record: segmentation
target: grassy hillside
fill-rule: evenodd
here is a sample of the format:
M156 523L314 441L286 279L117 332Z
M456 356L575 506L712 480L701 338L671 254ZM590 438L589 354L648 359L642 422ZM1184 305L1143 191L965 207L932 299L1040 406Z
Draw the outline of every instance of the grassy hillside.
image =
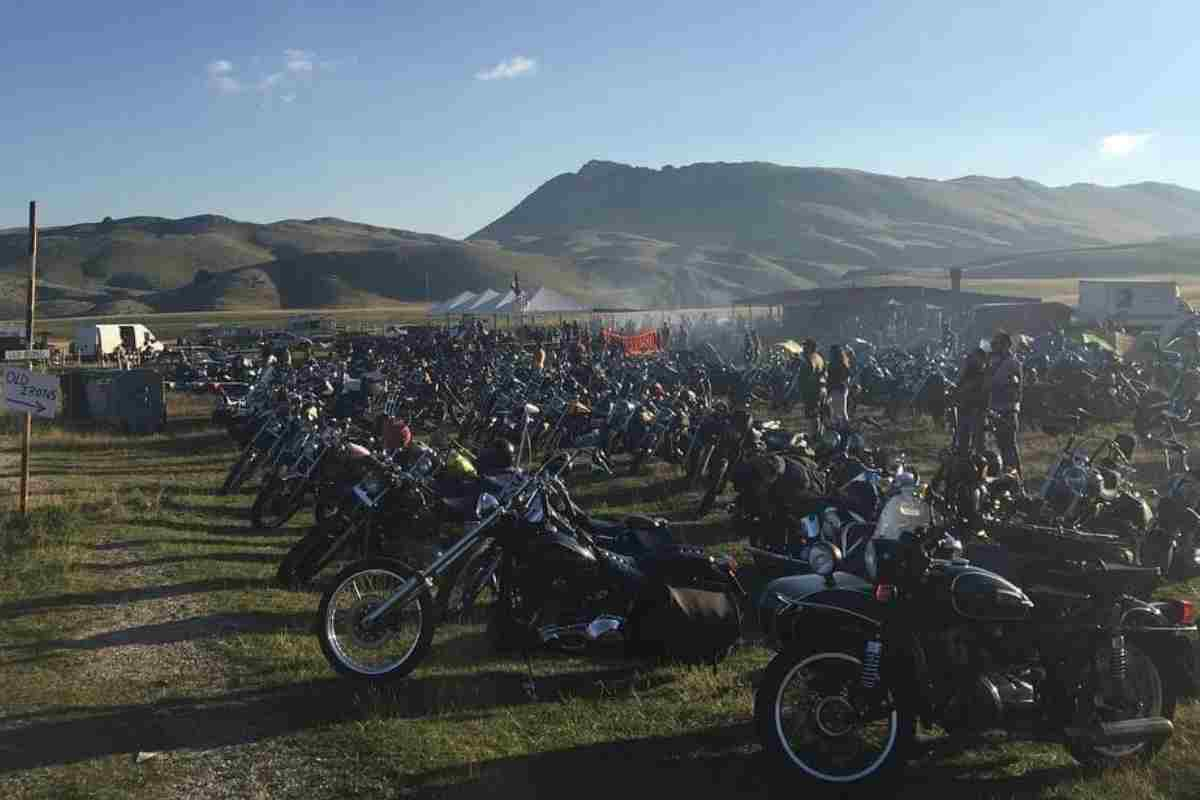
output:
M1200 275L1200 237L1175 237L1150 242L1027 254L1020 256L991 260L973 266L967 271L971 276L981 278L1070 278L1113 277L1150 274Z
M1001 179L973 176L947 181L895 177L851 170L784 167L762 162L697 164L656 170L592 160L575 173L560 174L468 240L487 240L511 250L572 258L586 272L675 286L710 295L695 301L719 302L728 283L752 288L798 288L835 283L845 271L958 265L1026 253L1147 242L1161 237L1200 233L1200 192L1163 184L1140 184L1111 188L1085 184L1054 188L1019 178ZM1107 267L1117 272L1140 269L1146 257L1128 258L1118 252ZM1160 258L1153 268L1165 268Z
M467 241L328 218L253 224L211 214L187 218L131 217L43 230L39 262L43 316L251 309L373 307L403 301L439 300L464 290L503 289L518 271L525 286L547 285L592 304L641 306L718 304L757 293L838 285L844 276L968 265L975 277L1056 279L1083 275L1190 274L1200 260L1200 233L1200 192L1166 184L1048 187L1028 180L970 176L948 181L896 177L852 170L786 167L762 162L696 164L657 170L592 160L576 172L558 175ZM18 278L27 268L25 232L0 229L0 317L22 313Z
M488 244L466 243L438 236L358 224L330 218L257 225L212 215L176 220L141 217L43 230L40 238L39 277L46 282L38 297L42 316L251 309L362 307L441 298L466 290L507 286L516 270L527 287L546 283L565 292L612 291L615 283L605 280L585 282L570 260L533 253L513 253ZM25 231L0 231L0 287L16 287L0 297L0 316L18 316L25 311L21 279L27 268Z

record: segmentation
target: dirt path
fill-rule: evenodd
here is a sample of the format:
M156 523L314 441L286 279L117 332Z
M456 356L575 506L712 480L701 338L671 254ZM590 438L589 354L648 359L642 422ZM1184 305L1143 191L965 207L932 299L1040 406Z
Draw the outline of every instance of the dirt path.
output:
M68 595L2 615L0 619L28 620L32 615L40 625L70 631L69 638L12 647L0 640L0 667L66 654L69 660L53 662L61 677L77 689L78 704L36 702L17 707L17 714L0 714L0 796L16 798L36 792L38 770L106 761L111 780L140 784L139 771L154 771L168 786L156 785L155 798L237 798L301 796L307 770L276 746L276 737L287 735L290 711L299 700L294 693L236 690L233 669L212 644L214 639L256 629L255 615L213 613L203 587L180 583L176 565L153 564L162 551L147 552L142 541L116 534L96 545L88 569L102 572L109 591Z

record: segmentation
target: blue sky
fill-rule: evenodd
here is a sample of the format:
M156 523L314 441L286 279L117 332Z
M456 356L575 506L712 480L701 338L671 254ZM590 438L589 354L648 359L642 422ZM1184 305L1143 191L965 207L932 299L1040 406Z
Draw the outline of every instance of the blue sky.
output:
M763 160L792 165L828 165L940 179L972 174L1028 177L1045 183L1170 181L1200 189L1200 4L1195 1L1008 0L981 5L951 0L724 3L614 0L577 9L564 2L502 3L348 2L336 9L315 3L203 2L48 3L5 0L0 4L0 99L6 112L0 125L0 227L23 224L26 201L37 198L43 225L143 214L178 216L209 212L255 221L328 216L462 237L502 214L542 183L595 157L653 167L708 161Z

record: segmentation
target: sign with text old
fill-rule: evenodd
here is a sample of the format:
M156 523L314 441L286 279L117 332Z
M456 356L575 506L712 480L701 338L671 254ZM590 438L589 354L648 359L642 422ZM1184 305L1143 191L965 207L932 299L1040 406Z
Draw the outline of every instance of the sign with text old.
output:
M15 367L3 367L3 390L6 411L17 413L28 413L38 417L51 418L56 416L60 407L61 389L58 376L35 373L28 370Z

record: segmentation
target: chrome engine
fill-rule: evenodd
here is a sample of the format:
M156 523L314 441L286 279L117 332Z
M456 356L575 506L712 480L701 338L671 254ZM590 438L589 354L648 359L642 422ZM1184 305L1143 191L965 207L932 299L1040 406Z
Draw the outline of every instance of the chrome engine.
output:
M584 651L594 646L605 646L623 644L625 619L613 615L603 614L590 621L569 625L550 625L540 628L538 632L543 644L553 649L575 653Z

